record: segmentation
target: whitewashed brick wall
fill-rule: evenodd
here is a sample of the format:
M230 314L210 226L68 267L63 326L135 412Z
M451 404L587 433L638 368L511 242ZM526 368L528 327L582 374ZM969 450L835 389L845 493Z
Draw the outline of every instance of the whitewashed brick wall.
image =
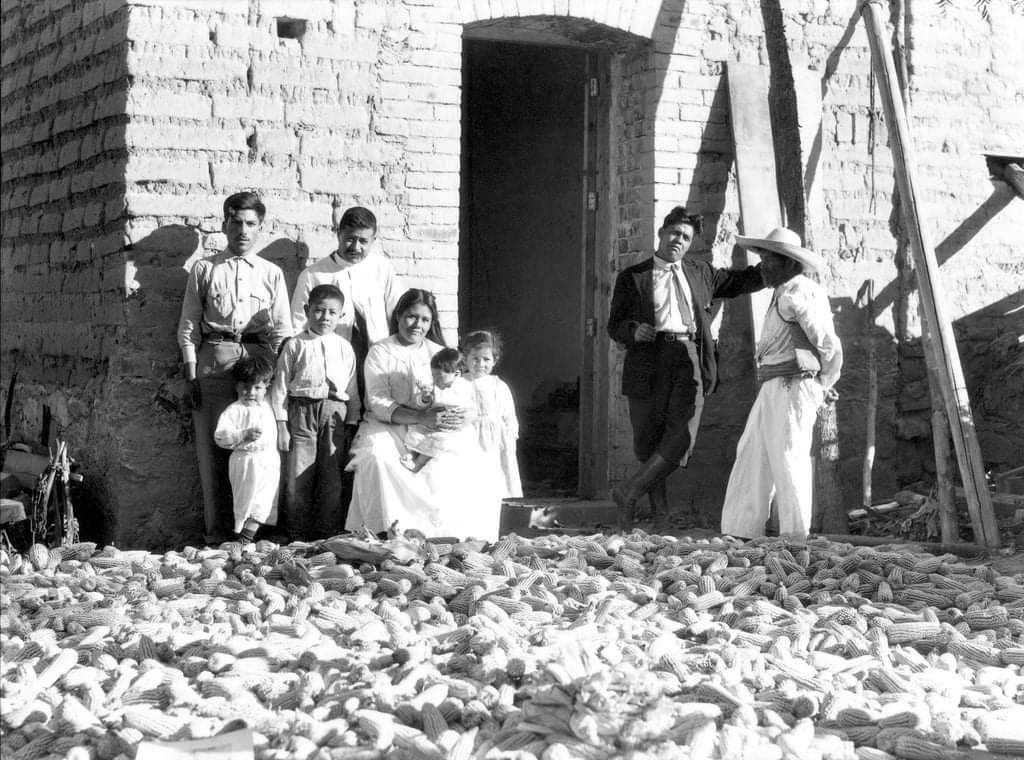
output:
M661 216L679 202L706 213L708 228L696 248L719 266L729 266L739 213L724 74L728 62L769 63L761 3L706 0L514 0L128 0L16 0L4 4L2 30L2 239L3 355L0 394L17 370L16 424L35 438L45 404L83 463L96 498L106 504L109 535L123 545L162 544L199 536L199 502L187 419L175 402L182 381L174 333L187 261L220 249L220 203L230 192L258 187L269 205L266 254L284 268L291 284L302 266L332 250L331 201L372 207L381 221L381 243L407 281L438 292L445 327L455 335L457 310L462 31L464 25L517 16L572 16L636 43L612 57L611 179L613 222L607 277L652 250ZM926 1L912 8L911 107L929 225L938 244L988 200L999 209L942 268L952 317L958 319L972 393L992 369L982 347L1014 330L1013 313L992 308L1022 291L1019 240L1024 203L992 195L981 152L1019 152L1022 95L1021 18L996 7L989 22L970 9L939 10ZM797 0L782 9L790 65L822 71L831 57L839 62L824 89L823 180L826 213L818 243L831 267L826 279L852 359L839 406L844 478L854 490L863 434L864 343L850 301L863 279L873 277L882 291L893 282L895 245L888 228L893 181L885 131L870 91L869 57L863 30L836 53L855 3ZM723 390L709 404L686 499L701 509L714 509L752 393L746 314L737 306L723 334ZM883 395L877 471L882 491L927 469L921 430L900 422L901 397L914 382L898 372L891 304L874 339L880 350ZM619 480L633 463L625 399L609 398L611 479ZM1014 443L994 411L991 429L981 424L985 454ZM302 40L278 37L278 18L306 20ZM622 353L612 346L609 357L617 390Z

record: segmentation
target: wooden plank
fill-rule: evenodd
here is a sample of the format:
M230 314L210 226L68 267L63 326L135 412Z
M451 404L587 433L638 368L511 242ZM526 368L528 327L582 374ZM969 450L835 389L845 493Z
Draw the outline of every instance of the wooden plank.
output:
M583 194L581 199L582 235L581 291L582 363L580 378L579 473L578 495L588 498L608 492L608 461L610 378L609 358L610 340L604 327L607 323L610 305L611 273L605 256L611 245L609 236L612 229L609 176L610 156L610 59L607 53L588 53L584 99Z
M824 200L822 167L824 163L825 141L823 137L822 74L816 70L795 68L792 72L796 99L804 198L804 246L817 251L829 218Z
M884 11L879 0L870 0L862 9L872 53L873 66L884 107L902 210L913 255L925 326L924 342L926 350L933 352L962 479L966 493L975 541L989 547L999 547L1000 538L989 493L969 399L951 324L947 317L935 253L921 219L915 180L916 167L907 119L886 31Z
M740 209L740 231L747 236L759 236L782 224L782 211L778 191L774 147L772 138L769 99L770 72L769 67L729 62L727 73L732 128L736 151L736 162ZM770 303L772 290L766 289L750 295L750 301L755 345L760 338L765 314ZM760 257L746 252L747 264L756 264Z

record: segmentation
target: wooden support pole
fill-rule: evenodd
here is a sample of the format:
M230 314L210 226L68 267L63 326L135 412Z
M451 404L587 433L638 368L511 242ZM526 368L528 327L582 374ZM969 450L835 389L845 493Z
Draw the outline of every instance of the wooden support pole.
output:
M987 547L999 547L1000 537L986 482L984 468L964 378L951 325L945 315L945 306L940 287L936 286L939 272L934 250L925 232L919 212L915 181L916 171L909 129L892 56L885 34L886 25L880 0L872 0L862 6L876 76L885 112L895 170L896 181L902 202L901 207L915 264L922 309L926 321L925 349L934 352L947 416L949 421L976 542Z
M931 425L935 458L936 480L936 499L939 505L940 529L943 542L952 543L959 541L959 523L953 491L953 480L955 472L955 466L949 441L950 429L944 409L939 376L940 369L934 365L933 357L934 352L926 352L925 357L932 406Z
M857 294L857 305L864 310L864 334L867 352L868 389L866 405L866 427L865 450L862 471L862 505L869 508L872 503L872 477L875 454L877 407L878 399L877 367L876 352L873 336L874 320L874 280L868 279L863 284Z

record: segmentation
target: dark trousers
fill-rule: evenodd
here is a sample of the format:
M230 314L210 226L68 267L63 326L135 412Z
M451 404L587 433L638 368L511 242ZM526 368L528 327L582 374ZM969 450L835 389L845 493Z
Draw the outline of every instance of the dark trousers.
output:
M634 437L634 453L639 461L644 462L657 452L666 460L685 465L693 448L703 405L703 391L695 344L691 342L663 342L659 340L657 344L655 373L651 398L629 397L630 419Z
M346 511L343 505L343 472L347 455L347 446L345 425L346 403L327 399L314 399L290 397L288 401L288 418L291 446L288 456L286 503L280 522L283 528L293 539L306 540L336 535L342 531Z
M193 410L194 441L203 496L205 537L208 542L225 540L234 534L233 502L228 467L231 451L218 446L214 440L214 433L220 414L238 397L231 371L238 358L248 355L262 354L273 360L274 356L268 345L258 343L204 340L198 351L197 362L201 399L199 407Z
M237 397L233 380L230 376L203 378L199 379L201 398L200 406L193 411L194 438L203 497L205 537L208 542L223 541L233 535L233 506L228 467L231 451L220 447L214 442L214 434L219 416Z

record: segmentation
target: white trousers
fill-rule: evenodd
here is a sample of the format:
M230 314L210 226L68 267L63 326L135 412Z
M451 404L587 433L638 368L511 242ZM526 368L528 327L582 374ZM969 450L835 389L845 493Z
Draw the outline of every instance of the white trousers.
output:
M737 456L730 475L723 508L721 528L723 534L749 538L764 536L773 496L776 501L780 535L801 538L806 537L811 523L813 488L812 435L818 407L823 403L824 390L816 378L773 378L762 384L737 447Z

